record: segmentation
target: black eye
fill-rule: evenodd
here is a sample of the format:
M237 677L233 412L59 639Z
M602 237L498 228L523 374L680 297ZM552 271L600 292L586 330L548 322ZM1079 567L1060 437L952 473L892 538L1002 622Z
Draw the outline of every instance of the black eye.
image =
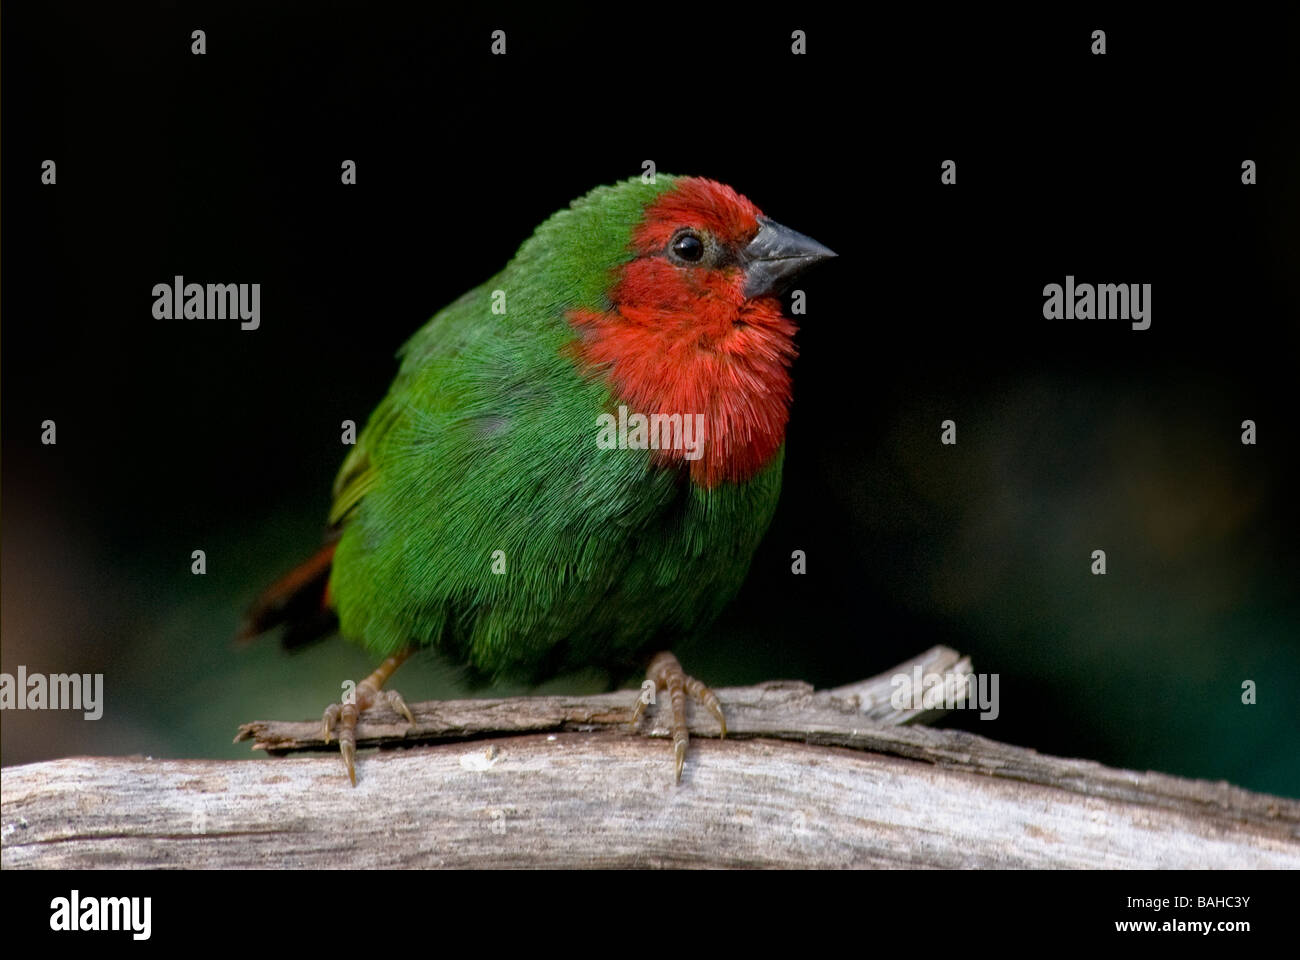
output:
M684 231L673 238L670 244L670 249L674 257L686 263L697 263L701 261L705 252L705 244L699 235L690 231Z

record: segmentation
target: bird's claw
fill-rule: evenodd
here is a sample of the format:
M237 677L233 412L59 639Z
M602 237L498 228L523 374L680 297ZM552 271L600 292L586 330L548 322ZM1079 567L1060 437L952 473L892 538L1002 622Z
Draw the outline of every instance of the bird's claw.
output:
M658 655L653 659L647 672L647 679L653 683L656 690L668 691L671 710L670 728L674 746L675 782L680 784L689 738L685 717L685 697L689 696L702 705L719 721L721 738L725 739L727 731L725 716L716 695L704 684L686 674L673 654L666 652ZM639 696L630 722L634 727L645 711L646 701L643 696Z
M404 699L397 691L381 689L384 682L408 655L408 651L387 659L369 676L356 686L354 697L341 703L330 704L323 713L321 730L324 743L329 744L336 730L340 751L350 782L355 786L356 727L361 713L383 702L414 726L415 719Z
M351 742L340 740L340 750L343 761L352 786L356 786L355 765L355 744Z
M415 719L404 699L398 691L391 690L381 692L380 696L387 701L388 705L397 713L401 715L411 724L415 725Z
M340 704L334 703L327 707L323 714L322 723L322 738L325 744L329 744L331 740L332 731L339 718L341 708Z

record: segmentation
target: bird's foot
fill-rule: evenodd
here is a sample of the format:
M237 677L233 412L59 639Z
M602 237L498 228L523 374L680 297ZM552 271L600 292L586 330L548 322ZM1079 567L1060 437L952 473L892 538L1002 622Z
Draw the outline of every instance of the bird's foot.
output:
M401 695L393 690L385 691L381 689L390 676L410 654L410 650L388 658L356 687L354 697L326 707L322 720L322 735L325 743L329 744L332 734L337 733L341 754L351 783L355 786L356 727L361 713L382 702L404 717L409 723L414 724L414 717Z
M715 694L701 682L687 675L674 655L669 652L661 652L653 658L647 671L647 681L653 684L656 691L668 691L671 710L671 729L675 761L675 781L680 783L689 737L685 716L685 697L688 695L705 708L719 721L723 740L727 731L724 713ZM644 711L647 701L642 695L637 702L631 722L634 727Z

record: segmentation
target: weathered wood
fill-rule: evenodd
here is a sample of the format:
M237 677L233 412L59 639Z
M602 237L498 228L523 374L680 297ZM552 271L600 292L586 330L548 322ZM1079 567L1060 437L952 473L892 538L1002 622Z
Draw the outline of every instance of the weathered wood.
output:
M911 676L914 668L949 679L946 687L955 688L972 673L969 659L946 647L937 646L875 678L828 691L815 692L810 685L797 681L774 681L747 688L724 688L716 691L726 713L730 737L761 736L865 747L871 726L925 722L943 714L944 710L895 709L890 700L896 688L892 679L899 674ZM623 691L609 694L418 702L409 705L416 722L412 725L385 704L366 711L357 727L357 747L405 745L436 740L463 739L489 734L588 731L604 728L625 731L637 694ZM253 740L253 748L278 753L307 749L338 749L324 743L320 720L306 721L256 721L242 725L234 741ZM692 736L719 736L717 721L688 701L687 716ZM641 733L661 737L670 735L661 715L650 709L641 724Z
M536 698L419 706L421 734L481 738L360 754L356 789L348 785L336 753L311 752L276 760L230 761L74 758L5 769L0 790L0 864L4 867L543 867L714 866L763 867L1300 867L1300 802L1252 793L1229 785L1106 768L1096 763L1050 757L967 733L896 724L917 719L882 707L878 680L817 694L802 684L777 683L719 693L740 736L721 742L708 736L712 721L703 711L691 721L696 734L680 787L673 785L669 745L627 730L630 692L600 697ZM313 724L250 724L250 738L277 749L311 747L319 732ZM370 727L371 740L398 742L405 723ZM954 652L937 648L923 656L970 670ZM651 709L643 727L664 736L659 704ZM888 726L861 711L869 691Z

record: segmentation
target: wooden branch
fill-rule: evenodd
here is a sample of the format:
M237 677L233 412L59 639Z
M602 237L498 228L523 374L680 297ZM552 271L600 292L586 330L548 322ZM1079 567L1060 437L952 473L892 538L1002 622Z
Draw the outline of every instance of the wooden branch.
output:
M948 687L954 688L971 675L970 661L949 648L937 646L889 671L867 681L819 693L800 681L773 681L751 687L718 689L717 694L727 716L729 737L766 737L870 748L871 726L926 722L944 714L943 710L894 709L890 701L895 689L893 678L900 674L911 676L914 670L949 678ZM409 703L416 724L412 725L386 705L368 710L357 727L357 746L409 746L413 743L515 733L609 730L631 734L628 724L638 693L625 691L606 694L568 697L556 696ZM253 740L253 748L278 753L314 749L337 751L337 745L324 743L320 720L292 722L256 721L242 725L234 741ZM717 737L720 731L715 719L688 701L687 716L692 737ZM656 737L669 737L664 714L649 709L639 733Z
M267 762L80 757L6 769L0 789L0 866L19 867L612 867L647 866L824 867L1300 867L1300 802L1252 793L1229 785L1112 769L1091 762L1053 758L963 732L899 724L925 715L896 713L886 700L893 687L878 679L818 694L803 684L776 683L719 692L738 737L721 742L709 736L712 721L702 711L691 719L694 738L681 786L674 786L669 745L626 729L632 691L596 697L546 697L417 705L415 737L457 737L457 741L360 754L357 788L349 787L337 755L315 752ZM243 736L276 751L320 748L314 723L246 725ZM365 725L366 743L411 743L395 722ZM969 663L938 647L922 657L968 671ZM662 735L661 704L650 708L644 730Z

